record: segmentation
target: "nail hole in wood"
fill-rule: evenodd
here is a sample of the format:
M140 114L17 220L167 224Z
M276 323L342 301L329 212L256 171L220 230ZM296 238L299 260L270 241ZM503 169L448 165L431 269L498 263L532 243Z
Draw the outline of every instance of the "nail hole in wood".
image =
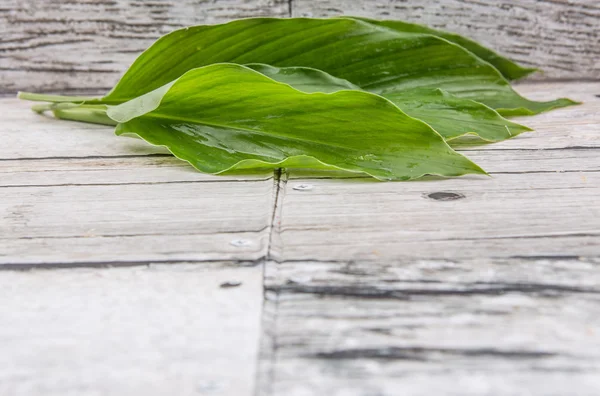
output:
M462 194L450 192L435 192L427 195L428 198L439 201L451 201L465 198L466 197Z

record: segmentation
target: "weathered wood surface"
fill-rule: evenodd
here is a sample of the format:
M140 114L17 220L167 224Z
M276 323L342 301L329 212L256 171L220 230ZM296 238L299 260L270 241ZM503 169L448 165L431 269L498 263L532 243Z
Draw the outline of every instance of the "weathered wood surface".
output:
M201 174L184 163L164 154L164 150L151 146L141 140L116 137L111 128L56 120L34 114L28 109L29 104L12 99L1 99L0 138L5 142L0 149L0 267L73 266L142 264L153 262L256 261L266 256L275 191L272 171L249 175L220 177Z
M267 303L263 315L264 328L259 395L277 396L448 395L597 395L600 391L600 199L600 98L600 84L533 84L519 87L521 91L541 98L565 94L586 102L583 106L555 111L525 120L538 131L492 146L467 147L464 152L490 171L493 177L466 177L448 180L435 179L406 183L379 183L366 178L332 179L330 174L287 171L282 177L265 281Z
M113 128L60 121L34 114L26 103L8 97L0 100L0 193L0 331L0 395L111 395L115 394L251 396L254 386L259 339L262 296L262 260L267 252L276 191L272 172L233 176L210 176L194 171L189 165L142 141L114 136ZM133 268L47 270L59 267L137 267ZM1 271L9 269L25 269L42 267L28 272Z
M407 395L544 395L597 395L600 388L600 319L599 259L550 259L530 260L432 260L356 263L297 262L270 266L267 288L273 318L269 321L276 330L268 363L263 369L264 394L302 396L327 394L337 396L379 395L384 396Z
M255 393L261 396L531 395L600 394L600 201L600 118L600 84L533 84L519 88L535 98L567 96L586 101L583 106L556 111L525 120L538 131L498 145L463 147L464 152L491 172L492 178L431 179L412 183L379 183L363 178L331 179L332 175L298 171L219 177L203 175L142 141L115 137L109 128L43 119L12 98L0 102L0 270L39 267L141 266L136 268L11 271L0 271L0 395L196 394L243 396ZM85 90L95 92L110 89L134 58L160 35L185 25L223 22L241 17L354 15L406 19L468 35L525 64L545 69L536 79L600 79L600 9L596 1L506 1L499 3L466 1L290 0L138 1L134 0L38 1L4 0L0 6L0 92ZM263 263L266 298L260 328ZM241 287L219 288L226 281L242 281ZM262 334L260 364L256 367L259 330ZM312 185L312 189L294 190L298 184Z
M3 0L0 9L0 92L15 92L19 90L58 91L70 89L109 90L120 76L139 54L160 36L180 27L205 23L220 23L239 18L266 16L289 16L289 4L283 0L180 0L176 1L108 0L65 1L61 0Z
M537 79L600 79L600 3L596 0L558 1L523 0L487 1L458 0L322 0L292 0L292 16L320 17L342 15L356 15L380 19L402 19L458 33L479 41L520 63L542 69L545 73L533 77Z
M243 268L226 264L137 266L133 268L6 271L0 272L0 395L25 396L171 395L251 396L255 380L255 364L257 356L262 298L262 272L260 266ZM219 285L228 282L243 282L237 287L224 288Z
M597 395L600 388L600 203L599 199L600 83L528 84L519 89L533 97L570 96L586 104L526 119L538 131L490 146L466 146L461 149L490 172L492 177L435 178L407 183L382 183L359 177L334 179L332 174L300 171L219 177L204 175L141 141L114 136L110 128L41 118L15 99L1 99L0 128L0 269L75 266L143 266L129 269L0 272L0 349L0 394L112 394L116 393L250 395L255 381L258 396L362 395ZM261 264L266 263L259 375L254 378L261 298ZM219 289L224 281L242 281L248 288Z
M57 0L4 0L0 8L0 93L13 93L18 90L63 91L71 89L97 91L109 90L134 59L158 37L179 27L205 23L222 23L236 18L266 16L303 16L356 15L372 17L405 19L457 32L476 39L522 63L544 69L546 73L537 75L536 79L600 79L600 30L598 26L600 7L596 0L564 1L528 1L479 2L464 0L443 1L333 0L310 1L306 0L184 0L180 1L92 0L77 2Z

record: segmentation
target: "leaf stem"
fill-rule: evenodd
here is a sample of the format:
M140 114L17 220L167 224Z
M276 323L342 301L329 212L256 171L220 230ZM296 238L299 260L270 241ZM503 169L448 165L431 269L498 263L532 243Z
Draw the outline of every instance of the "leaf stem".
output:
M52 109L54 116L60 119L85 122L105 125L116 126L118 123L107 116L105 107L103 108L88 108L83 106L81 107L63 108L65 109L58 108Z
M38 113L42 113L46 111L52 111L55 117L60 119L85 122L106 125L116 126L118 123L107 116L106 105L90 105L59 102L57 103L51 103L39 104L32 106L32 110Z
M42 94L26 92L18 92L17 98L25 100L33 101L46 102L58 103L65 102L75 102L94 101L96 102L100 99L96 97L72 96L53 95L47 94Z
M31 109L33 111L37 113L42 113L46 111L52 110L52 104L48 103L43 103L45 104L37 104L32 106Z

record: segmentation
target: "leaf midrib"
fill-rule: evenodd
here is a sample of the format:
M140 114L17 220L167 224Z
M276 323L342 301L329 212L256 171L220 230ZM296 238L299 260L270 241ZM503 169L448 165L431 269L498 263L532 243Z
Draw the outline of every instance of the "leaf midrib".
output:
M174 117L161 113L152 112L154 113L148 113L142 116L143 117L157 118L175 121L189 122L219 128L230 129L257 134L262 136L271 137L267 133L250 129L238 127L227 126L216 123L204 122L198 122L197 120L178 117ZM297 137L282 136L278 135L283 138L308 143L317 143L321 145L337 149L344 149L356 153L361 153L358 149L335 145L329 143L317 142L311 140L307 140ZM403 157L405 158L417 160L422 160L422 158L409 155L410 152L407 148ZM455 152L449 145L442 140L444 139L440 137L441 143L447 147L448 151L453 152L460 157L460 154ZM428 161L441 164L443 166L447 166L446 162L437 161L430 159Z
M232 126L215 123L180 117L175 117L160 113L152 112L144 115L141 117L159 118L174 121L188 122L207 126L225 129L231 129L239 131L246 132L268 137L273 137L269 134L264 132L238 126ZM310 143L317 143L329 147L345 149L351 151L357 151L357 149L344 146L339 146L328 143L323 143L319 141L308 140L297 137L292 137L285 135L275 134L279 137L287 139Z

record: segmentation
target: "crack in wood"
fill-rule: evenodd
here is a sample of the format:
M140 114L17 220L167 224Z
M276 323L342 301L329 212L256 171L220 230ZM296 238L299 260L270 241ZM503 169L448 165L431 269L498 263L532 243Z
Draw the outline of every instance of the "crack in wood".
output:
M202 180L191 180L169 181L141 182L125 182L103 183L75 183L53 184L20 185L0 185L0 188L38 188L61 187L98 187L113 186L136 185L152 185L175 184L186 184L209 183L227 183L231 182L236 183L246 183L266 181L272 179L269 177L267 178L244 179L218 180L220 179Z
M472 147L474 148L464 146L460 147L454 147L457 151L462 152L468 153L471 151L539 151L553 151L576 150L599 150L600 146L594 146L572 145L574 146L556 147L550 147L528 148L498 148L496 147L488 149L484 147Z
M153 265L170 264L200 264L223 263L229 263L233 266L242 267L255 267L263 264L263 257L255 260L215 260L211 259L203 260L183 260L179 259L147 260L133 260L129 261L125 260L109 261L89 261L73 262L55 263L41 262L19 263L4 263L0 264L0 271L26 271L36 269L45 269L52 270L82 268L113 268L145 266L148 267Z
M0 161L4 162L7 161L33 161L56 160L77 160L100 159L116 159L139 158L151 158L155 157L164 158L174 158L173 154L153 153L143 154L119 155L109 156L95 155L74 157L68 156L61 156L39 157L32 157L10 158L0 158ZM92 130L96 128L88 128Z
M270 220L268 242L268 246L264 260L270 260L272 255L273 239L274 235L279 232L279 225L277 222L279 215L278 211L282 209L282 202L280 202L280 196L285 191L285 187L287 183L287 174L283 169L279 168L274 171L273 177L274 185L272 215Z
M169 234L161 233L146 233L124 234L105 234L83 235L68 235L62 236L50 235L32 236L8 237L0 236L0 240L30 240L53 239L78 239L101 238L128 238L132 237L161 236L186 235L186 236L193 235L212 235L216 232L201 233L196 232L188 233L167 233ZM256 233L258 234L267 230L270 226L266 226L257 230L239 230L219 231L219 234L225 235L232 234L243 234Z
M257 380L255 385L254 394L257 396L271 396L273 393L273 384L275 383L278 342L277 325L279 305L279 293L270 291L264 286L267 278L267 267L268 263L273 262L271 258L272 252L274 235L279 231L279 226L278 221L282 204L283 193L287 182L287 173L284 169L280 168L274 171L273 179L274 181L274 190L272 206L272 213L269 226L268 244L265 256L259 259L263 269L263 303L261 315L261 327L260 350L257 362Z
M507 350L488 348L439 348L417 347L393 347L371 348L341 349L304 355L304 357L310 357L329 360L351 360L364 359L387 360L399 360L426 361L437 360L441 357L462 357L473 358L482 357L508 359L542 359L555 357L559 355L552 352L529 350Z
M497 296L509 293L516 293L532 295L543 297L554 297L558 294L565 293L590 294L600 294L600 289L552 284L475 282L462 284L456 284L457 288L436 288L426 289L422 288L384 289L366 284L338 285L321 285L299 284L293 281L283 285L265 285L266 290L288 293L309 294L325 297L347 297L377 299L388 299L409 300L418 296L459 296L490 295Z

